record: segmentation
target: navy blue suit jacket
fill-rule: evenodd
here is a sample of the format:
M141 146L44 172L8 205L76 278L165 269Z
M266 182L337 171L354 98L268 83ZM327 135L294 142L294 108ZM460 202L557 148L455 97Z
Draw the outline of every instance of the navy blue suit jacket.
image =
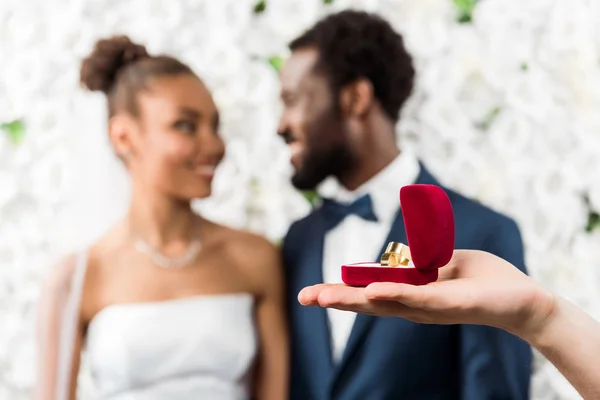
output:
M330 338L326 310L318 307L303 307L297 301L297 294L304 287L322 282L322 261L324 234L322 209L317 209L305 218L294 223L285 238L283 247L286 270L287 296L291 333L291 376L290 399L295 400L369 400L402 399L429 400L440 399L485 400L496 399L519 400L528 398L532 357L531 349L525 342L510 334L491 327L464 325L427 325L415 323L399 318L358 315L341 361L335 365L331 357ZM455 216L455 248L483 250L497 255L525 271L523 249L520 233L514 221L452 191L445 189L452 203ZM388 241L406 242L402 216L399 211L386 243L382 243L382 253ZM417 183L439 185L422 165Z

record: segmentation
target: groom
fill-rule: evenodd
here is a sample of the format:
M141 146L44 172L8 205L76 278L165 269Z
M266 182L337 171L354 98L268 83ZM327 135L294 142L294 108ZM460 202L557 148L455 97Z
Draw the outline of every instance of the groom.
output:
M410 184L439 184L412 152L397 149L395 131L401 108L412 91L414 73L411 57L405 49L402 38L382 18L362 12L344 11L324 19L290 44L292 54L281 73L283 111L278 132L290 146L295 173L291 181L300 190L317 188L324 200L309 216L293 224L284 241L291 334L291 400L442 399L446 400L527 399L532 355L528 345L516 337L489 327L457 325L452 326L420 325L398 318L375 317L330 309L303 307L297 301L296 295L303 287L323 282L340 282L340 266L345 263L378 260L388 241L407 242L398 197L399 187ZM456 248L484 250L495 254L525 270L520 232L512 220L447 189L455 211Z

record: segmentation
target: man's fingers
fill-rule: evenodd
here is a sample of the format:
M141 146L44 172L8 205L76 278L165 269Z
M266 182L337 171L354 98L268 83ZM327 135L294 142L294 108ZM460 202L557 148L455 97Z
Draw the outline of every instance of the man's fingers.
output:
M319 305L317 300L321 292L329 288L340 286L344 286L345 285L333 284L319 284L315 285L306 287L299 292L298 296L298 300L302 305L309 306L314 306Z
M382 316L401 316L411 310L407 306L394 301L380 301L368 299L365 295L365 289L343 286L336 286L327 288L321 292L318 298L318 303L320 307L333 308L345 311L351 311L359 313Z
M473 283L466 279L457 279L452 281L448 281L436 282L421 286L415 286L406 284L384 283L378 283L368 286L365 290L365 298L372 300L376 300L395 301L412 309L430 312L460 312L472 308L476 302L474 299L480 291L479 288L473 288Z
M435 288L436 284L432 284L430 288L426 286L417 286L393 283L373 283L366 288L352 287L341 284L320 284L304 288L298 295L298 299L301 304L311 306L316 306L379 316L393 316L406 318L416 322L429 323L444 323L446 319L435 316L442 306L439 299L431 294L440 288Z
M365 288L365 296L372 300L383 300L403 302L405 300L415 296L414 289L418 287L409 284L395 283L374 283Z
M298 301L304 306L318 306L331 308L352 307L352 311L366 312L372 310L370 302L396 302L411 308L429 310L439 308L443 302L436 290L437 283L424 286L415 286L407 284L389 283L374 283L365 288L348 286L341 284L319 284L304 288L298 295ZM390 311L387 306L385 311Z
M341 305L352 306L363 305L367 303L367 300L364 294L364 288L346 286L342 285L337 286L333 285L323 289L319 294L317 301L320 306L325 307L330 307L334 305Z
M444 299L444 294L449 292L442 287L440 287L441 283L433 283L428 285L416 286L408 284L388 283L375 283L368 286L365 290L365 297L370 300L389 301L395 301L414 309L431 310L437 309L441 307L446 303ZM444 285L448 285L447 281Z

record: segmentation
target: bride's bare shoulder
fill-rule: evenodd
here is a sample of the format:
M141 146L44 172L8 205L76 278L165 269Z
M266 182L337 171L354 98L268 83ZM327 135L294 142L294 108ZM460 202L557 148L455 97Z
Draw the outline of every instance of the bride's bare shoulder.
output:
M218 240L224 252L226 252L227 258L234 262L238 267L247 270L248 273L267 277L271 273L276 273L281 266L280 255L280 249L266 238L258 234L252 232L225 227L214 223L214 239Z
M235 250L250 253L256 256L266 255L270 255L270 253L278 253L278 250L276 246L263 236L246 230L232 228L221 225L215 223L209 222L211 225L211 235L214 239L227 246L229 251Z

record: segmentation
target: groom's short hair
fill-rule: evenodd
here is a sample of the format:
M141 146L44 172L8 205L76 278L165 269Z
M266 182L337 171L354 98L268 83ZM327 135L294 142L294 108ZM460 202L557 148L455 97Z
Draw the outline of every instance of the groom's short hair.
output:
M360 78L368 79L373 86L374 94L385 112L393 121L397 121L402 107L412 92L415 73L412 58L405 48L404 41L401 35L394 31L388 22L376 15L360 11L348 10L330 15L319 21L310 29L291 42L289 46L292 51L304 48L315 48L319 54L319 60L316 66L317 71L324 73L329 80L332 90L336 93L346 85Z

